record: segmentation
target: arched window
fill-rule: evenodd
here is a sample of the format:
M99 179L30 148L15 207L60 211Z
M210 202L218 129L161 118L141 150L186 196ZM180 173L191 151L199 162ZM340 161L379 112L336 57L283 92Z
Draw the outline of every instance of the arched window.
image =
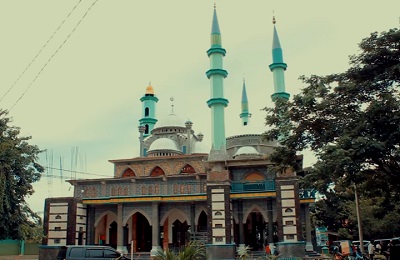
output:
M290 208L288 208L284 211L287 213L292 213L294 211Z
M136 176L136 175L132 169L128 168L129 169L126 169L122 175L123 178L128 177L132 177Z
M154 168L151 173L150 176L155 177L163 175L165 175L164 171L159 167L158 166Z
M254 172L249 174L245 177L245 181L261 181L265 180L265 178L263 174L256 172Z
M149 115L149 109L147 106L145 109L145 117L148 117Z
M180 173L193 173L197 172L195 170L191 165L187 164L182 168Z
M145 126L145 132L143 133L148 134L149 134L149 127L147 123Z

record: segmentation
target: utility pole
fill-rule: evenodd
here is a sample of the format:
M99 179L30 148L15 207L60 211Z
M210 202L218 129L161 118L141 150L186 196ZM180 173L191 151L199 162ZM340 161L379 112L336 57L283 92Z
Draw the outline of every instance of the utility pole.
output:
M357 188L356 184L354 184L355 198L356 210L358 226L358 230L360 243L360 249L363 254L365 253L364 247L363 236L362 226L361 215L359 203L359 198L357 190Z

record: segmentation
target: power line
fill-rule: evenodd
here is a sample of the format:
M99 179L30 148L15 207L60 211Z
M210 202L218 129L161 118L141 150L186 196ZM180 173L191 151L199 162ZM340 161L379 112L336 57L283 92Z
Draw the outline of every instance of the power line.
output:
M74 170L70 170L64 169L53 167L48 166L43 168L54 170L58 170L73 173L83 174L88 175L94 176L107 177L114 177L112 176L103 174L99 174L84 172ZM55 177L66 178L61 176L56 175L42 175L42 177Z
M80 4L82 0L79 0L78 2L64 19L61 23L56 29L50 37L34 57L29 63L23 71L1 98L0 101L1 102L5 97L12 89L16 84L29 68L31 65L41 53L54 36L59 30L65 22L70 16L74 11L79 4Z
M66 38L51 56L41 69L22 94L16 101L9 110L10 111L13 109L24 96L31 86L53 58L64 45L70 37L75 31L80 24L92 8L98 1L99 0L95 0L89 7L85 13L70 33Z

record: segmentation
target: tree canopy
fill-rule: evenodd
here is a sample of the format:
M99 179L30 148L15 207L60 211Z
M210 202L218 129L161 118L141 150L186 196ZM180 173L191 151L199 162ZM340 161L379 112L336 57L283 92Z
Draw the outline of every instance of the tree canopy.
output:
M282 147L270 158L279 164L285 164L294 167L296 163L294 153L309 149L314 152L318 161L312 166L303 180L303 185L317 189L321 194L330 195L333 183L338 187L350 187L357 186L362 199L382 197L382 201L377 202L394 210L394 202L400 200L400 98L399 94L400 76L400 30L392 29L386 32L379 33L375 32L360 42L360 54L350 56L350 68L345 72L322 76L314 75L300 77L305 86L298 95L294 96L291 101L277 100L274 108L267 108L266 124L272 128L265 133L266 138L276 139L284 133L284 138L279 139Z
M0 110L0 239L35 239L31 236L37 236L32 231L34 227L41 223L40 217L31 210L25 201L25 197L33 194L34 190L31 184L39 180L44 169L38 162L38 156L41 151L36 145L30 145L28 142L32 137L20 137L20 128L14 126L10 126L11 119L7 117L7 111Z

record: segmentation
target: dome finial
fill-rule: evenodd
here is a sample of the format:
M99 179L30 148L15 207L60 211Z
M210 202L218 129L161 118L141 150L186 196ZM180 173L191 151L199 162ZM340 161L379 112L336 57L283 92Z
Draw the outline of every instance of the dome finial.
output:
M174 103L173 105L174 98L172 97L170 97L171 105L171 114L174 114Z
M216 1L214 1L214 9L216 9Z
M275 24L276 24L276 18L275 20L274 10L272 11L273 13L273 18L272 23Z

